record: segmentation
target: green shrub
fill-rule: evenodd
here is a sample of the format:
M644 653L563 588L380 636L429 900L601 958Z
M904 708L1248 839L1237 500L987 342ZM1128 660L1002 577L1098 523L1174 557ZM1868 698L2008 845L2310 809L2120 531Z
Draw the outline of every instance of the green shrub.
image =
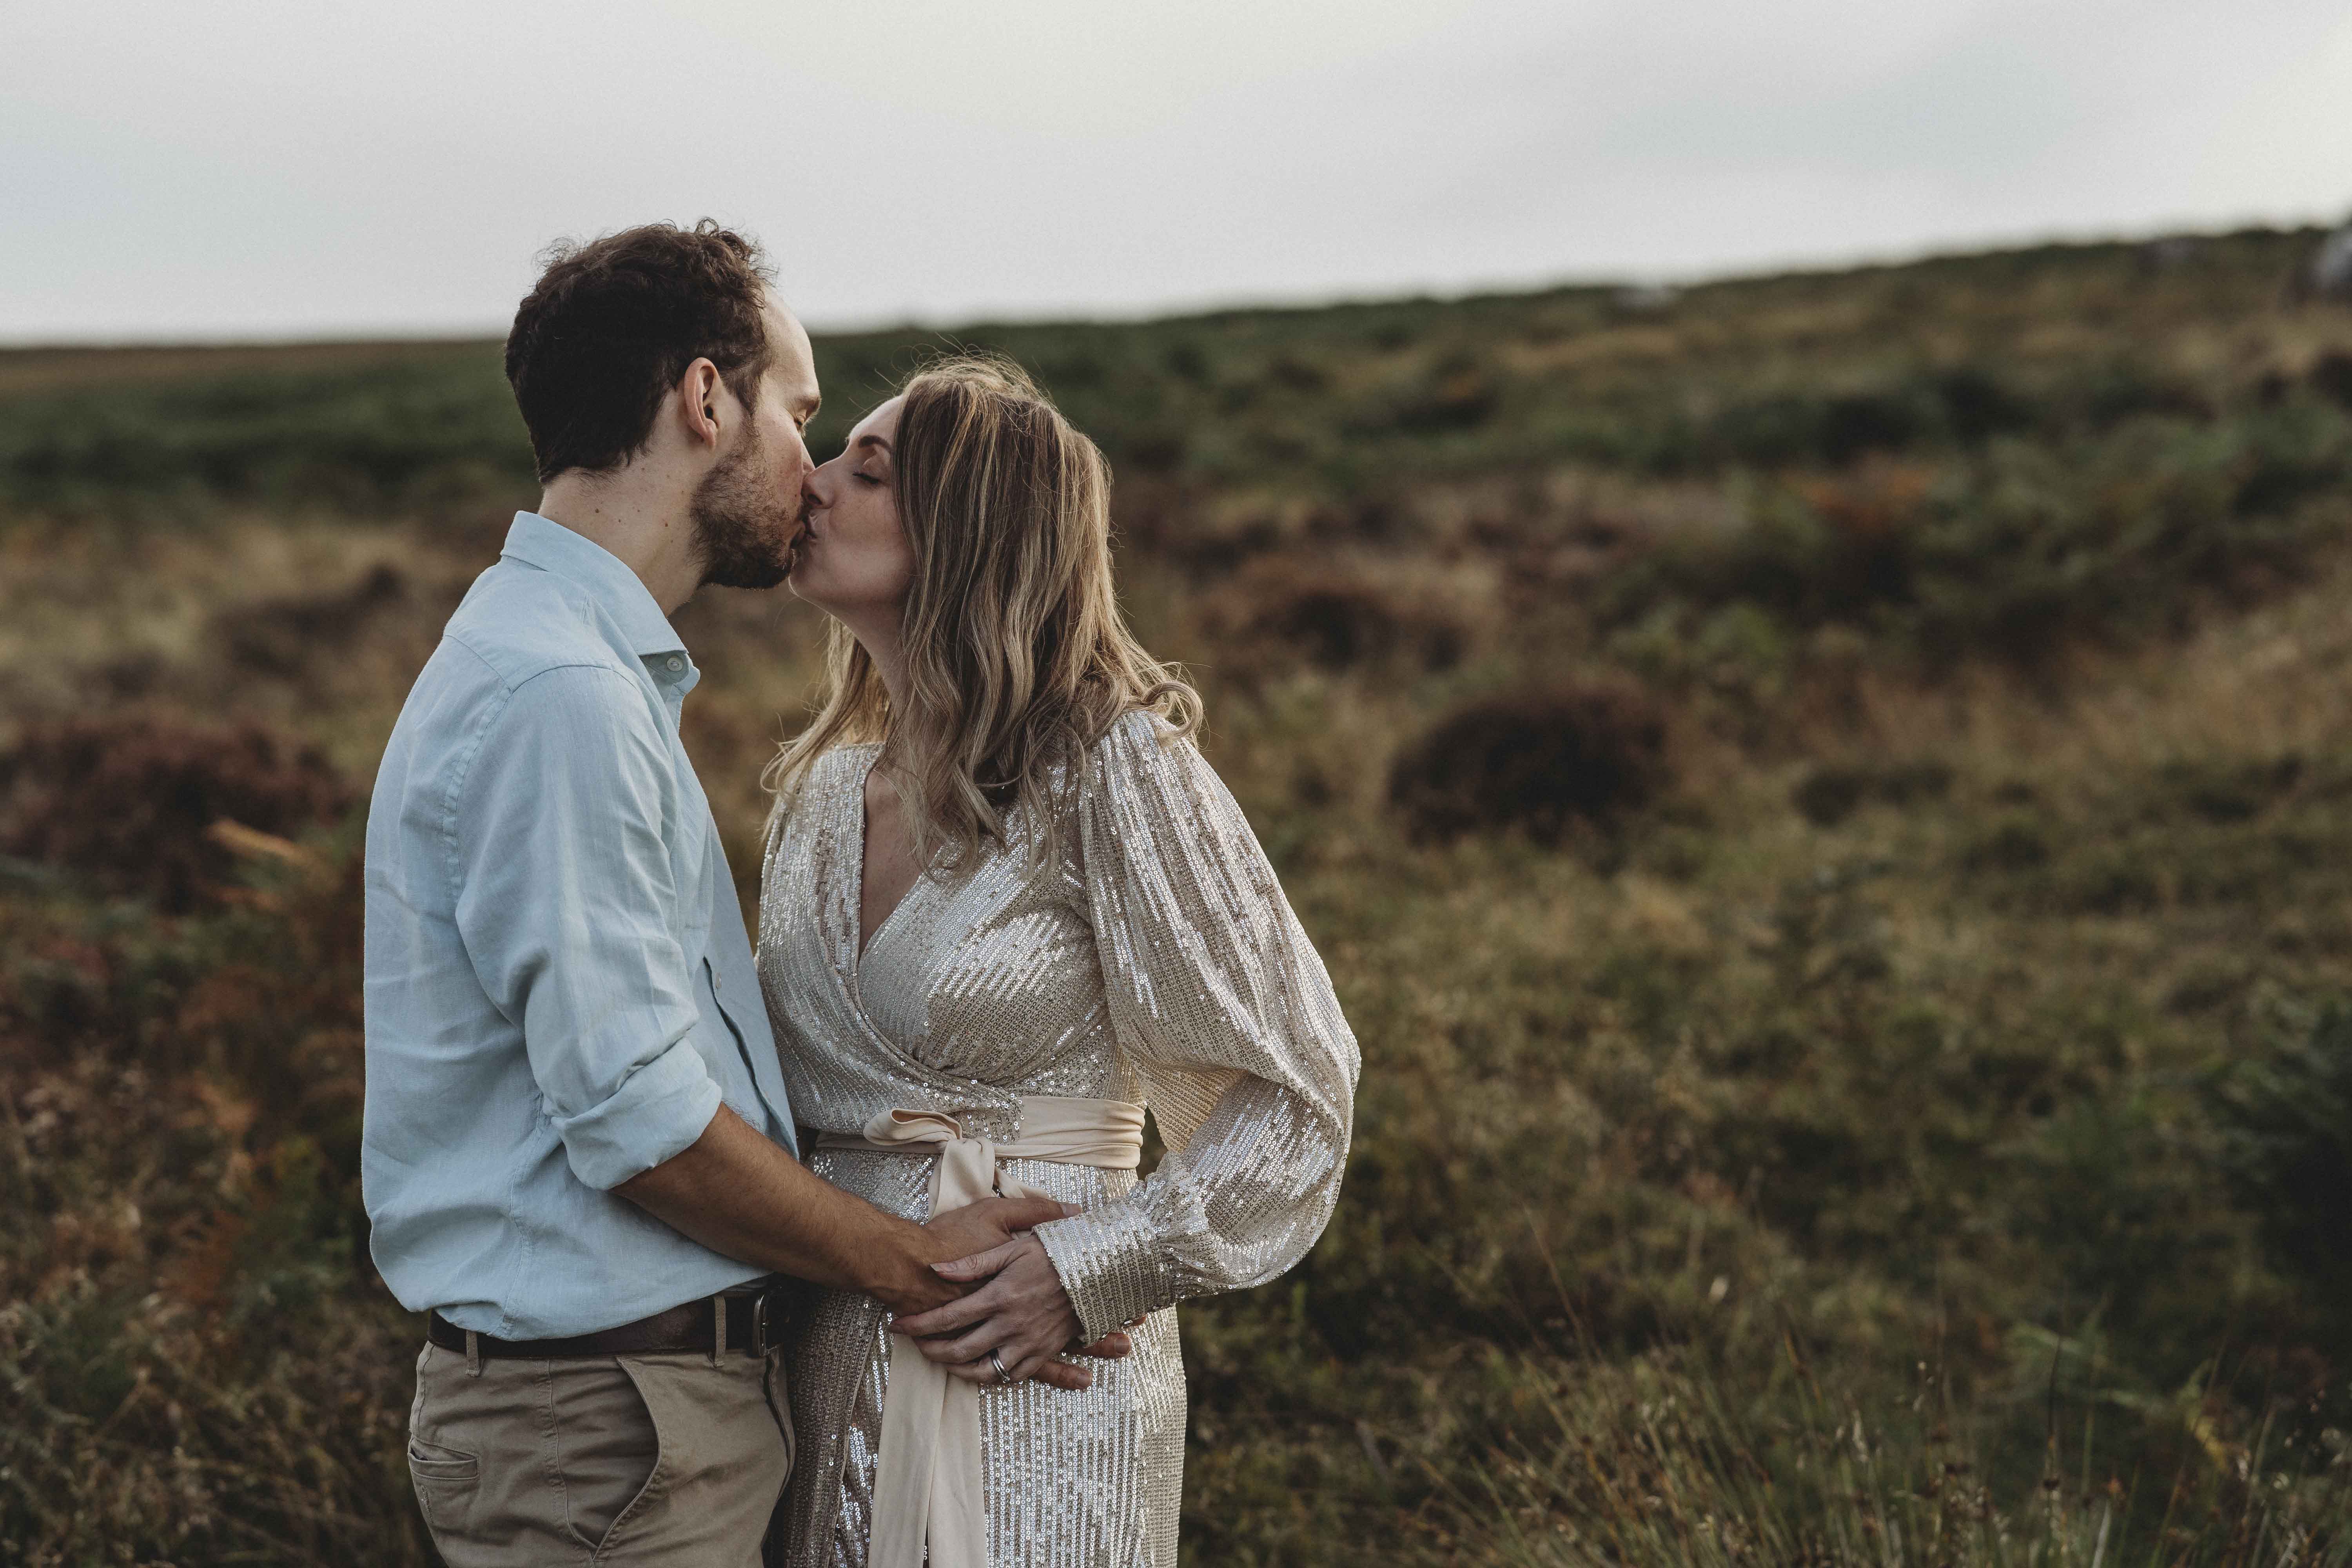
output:
M236 500L320 505L364 512L531 486L533 465L494 351L483 344L439 352L390 355L341 371L251 372L223 380L105 386L0 398L0 501L21 510L69 513L208 510Z
M2352 1345L2352 1007L2333 1002L2320 1008L2303 1035L2219 1075L2208 1090L2220 1131L2221 1165L2246 1211L2257 1216L2264 1247L2275 1268L2308 1283L2311 1300L2327 1314L2336 1336Z

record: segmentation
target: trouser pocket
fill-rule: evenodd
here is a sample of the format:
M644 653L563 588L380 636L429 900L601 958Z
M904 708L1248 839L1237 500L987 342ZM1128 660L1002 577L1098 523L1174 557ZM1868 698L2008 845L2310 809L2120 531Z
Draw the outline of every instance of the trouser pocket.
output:
M428 1529L436 1534L464 1532L478 1487L481 1468L478 1456L416 1437L413 1433L408 1439L407 1457L414 1489Z
M406 1450L413 1488L427 1529L437 1539L461 1536L467 1531L479 1492L482 1466L479 1452L442 1441L439 1400L427 1406L427 1370L435 1351L429 1346L419 1355L417 1390L412 1406Z
M645 1491L660 1453L652 1418L633 1381L609 1358L483 1360L478 1374L468 1373L464 1357L429 1345L419 1363L418 1398L412 1415L409 1454L413 1483L436 1547L450 1568L509 1568L587 1562L621 1516Z
M618 1366L633 1382L658 1436L658 1455L645 1486L620 1513L596 1547L595 1561L605 1563L690 1563L716 1568L746 1568L759 1560L760 1544L792 1462L788 1428L771 1404L770 1376L774 1362L731 1354L717 1366L707 1354L666 1352L618 1358Z
M597 1363L593 1384L582 1378L580 1393L593 1395L568 1408L561 1398L557 1403L562 1481L571 1503L570 1524L581 1543L597 1563L658 1517L667 1503L670 1436L645 1397L625 1358Z

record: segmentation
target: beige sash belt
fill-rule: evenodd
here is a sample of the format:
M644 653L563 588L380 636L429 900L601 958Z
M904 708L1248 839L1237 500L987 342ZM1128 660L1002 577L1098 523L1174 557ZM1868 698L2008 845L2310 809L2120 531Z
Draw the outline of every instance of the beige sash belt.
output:
M893 1334L876 1481L867 1568L922 1568L928 1542L929 1568L988 1568L985 1516L982 1489L979 1389L923 1357L907 1336ZM1140 1163L1144 1107L1125 1102L1083 1098L1028 1097L1021 1100L1022 1138L1007 1144L963 1135L960 1123L944 1113L896 1110L876 1115L861 1136L824 1133L816 1147L868 1150L916 1156L939 1155L929 1189L933 1217L992 1195L1046 1195L1016 1182L1000 1184L995 1163L1006 1159L1032 1159L1110 1169L1136 1169Z

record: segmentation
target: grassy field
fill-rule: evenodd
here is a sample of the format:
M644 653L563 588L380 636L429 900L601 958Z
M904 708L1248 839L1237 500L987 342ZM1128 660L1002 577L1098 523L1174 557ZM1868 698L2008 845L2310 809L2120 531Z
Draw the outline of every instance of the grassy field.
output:
M1281 1283L1185 1310L1193 1405L1184 1541L1199 1564L2339 1563L2352 1559L2352 310L2282 304L2281 282L2315 237L2257 231L2169 247L2064 247L1643 294L1607 290L819 340L824 448L929 347L985 343L1030 363L1114 458L1130 613L1210 698L1209 752L1243 799L1326 958L1366 1051L1358 1145L1329 1236ZM492 344L0 353L0 1553L27 1563L428 1563L399 1449L417 1329L373 1278L357 1196L356 811L405 684L532 486ZM789 598L710 592L679 617L707 676L685 721L740 875L752 868L761 761L803 716L820 628Z

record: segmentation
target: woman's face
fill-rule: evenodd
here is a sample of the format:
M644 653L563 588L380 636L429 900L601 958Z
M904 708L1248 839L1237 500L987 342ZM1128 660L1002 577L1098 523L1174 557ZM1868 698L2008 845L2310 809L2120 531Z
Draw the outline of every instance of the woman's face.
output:
M876 409L855 427L841 455L814 469L806 480L803 530L796 542L789 581L795 595L841 619L856 632L865 627L896 628L916 565L896 504L894 448L901 400L895 397Z

